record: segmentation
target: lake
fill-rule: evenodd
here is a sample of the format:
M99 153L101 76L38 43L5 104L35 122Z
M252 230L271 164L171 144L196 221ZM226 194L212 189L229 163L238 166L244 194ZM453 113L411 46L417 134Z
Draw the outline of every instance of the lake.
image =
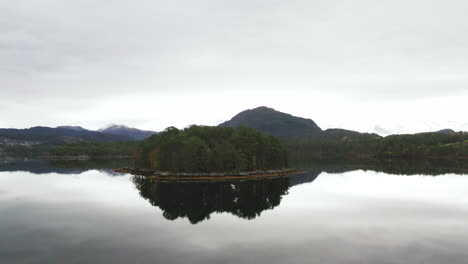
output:
M301 164L308 172L302 175L263 180L216 182L163 182L113 172L112 168L127 166L128 161L82 162L53 162L28 160L24 161L3 161L0 166L0 263L322 263L468 263L468 176L464 167L458 169L445 165L432 164L421 167L397 164L390 166L327 164Z

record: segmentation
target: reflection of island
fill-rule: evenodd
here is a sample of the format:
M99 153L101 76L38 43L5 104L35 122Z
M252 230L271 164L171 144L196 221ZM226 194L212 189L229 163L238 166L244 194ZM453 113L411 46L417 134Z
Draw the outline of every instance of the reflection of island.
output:
M190 222L194 224L210 218L210 215L214 212L220 213L227 212L245 219L252 219L260 215L262 211L274 208L279 205L283 195L287 194L288 188L288 178L278 178L259 180L239 181L207 182L165 182L151 179L141 176L135 176L133 180L142 197L148 200L153 206L157 206L162 209L164 217L170 220L187 217Z

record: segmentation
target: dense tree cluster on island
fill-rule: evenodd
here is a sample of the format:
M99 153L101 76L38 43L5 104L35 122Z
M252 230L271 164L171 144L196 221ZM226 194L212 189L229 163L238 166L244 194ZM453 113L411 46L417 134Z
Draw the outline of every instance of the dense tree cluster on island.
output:
M287 155L280 142L275 138L261 133L251 128L241 127L236 128L226 127L192 126L182 130L172 127L167 128L164 132L152 136L141 143L136 152L136 161L139 166L161 171L184 172L229 172L280 169L287 167Z

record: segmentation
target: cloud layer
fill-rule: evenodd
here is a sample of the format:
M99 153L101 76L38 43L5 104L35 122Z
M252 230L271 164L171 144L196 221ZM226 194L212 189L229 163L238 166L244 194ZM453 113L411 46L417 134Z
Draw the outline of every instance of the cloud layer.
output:
M365 124L359 115L349 122L343 120L330 120L335 117L322 109L329 105L328 111L344 112L351 108L374 107L380 103L394 108L397 116L413 110L408 102L431 113L431 102L438 99L443 116L440 126L454 125L456 129L464 129L465 121L459 112L468 110L462 102L468 100L468 20L466 16L468 5L465 1L264 1L137 1L71 1L57 0L19 1L0 1L0 119L0 126L24 127L41 124L48 125L71 123L97 127L113 122L129 121L134 125L158 130L172 122L181 126L203 122L212 124L250 106L267 105L315 119L325 120L327 126L339 126L344 122L356 129L402 125L412 130L423 129L407 122L398 123L398 118L368 122L366 126L352 124ZM433 122L432 116L422 114L418 120L422 123ZM214 106L220 110L212 118L199 117L211 113ZM298 106L295 100L303 101L307 105ZM174 114L174 107L186 114ZM137 97L138 102L128 100ZM410 108L401 109L399 104Z

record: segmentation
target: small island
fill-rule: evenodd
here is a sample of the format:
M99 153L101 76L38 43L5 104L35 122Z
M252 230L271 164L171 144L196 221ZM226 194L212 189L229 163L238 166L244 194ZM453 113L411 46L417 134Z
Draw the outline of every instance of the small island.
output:
M118 171L150 176L166 178L170 177L182 179L201 177L206 179L219 178L231 179L255 177L282 176L296 173L296 171L288 168L288 162L287 153L279 141L275 137L263 134L251 128L243 127L220 127L198 126L194 125L182 130L173 127L169 127L161 133L152 136L141 143L136 151L135 163L140 169L119 169Z

